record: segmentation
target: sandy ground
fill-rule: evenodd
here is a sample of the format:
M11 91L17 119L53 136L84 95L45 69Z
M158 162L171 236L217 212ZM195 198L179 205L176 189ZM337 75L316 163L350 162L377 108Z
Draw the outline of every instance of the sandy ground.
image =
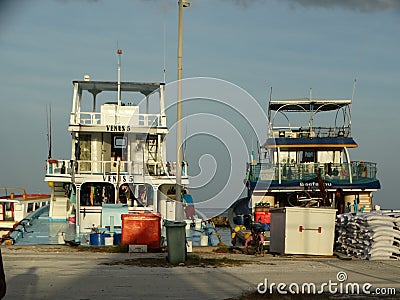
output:
M227 263L223 266L216 267L211 263L205 263L198 266L181 266L169 267L163 262L167 253L111 253L79 251L72 247L64 246L1 246L8 289L5 299L220 299L235 298L245 293L257 290L257 285L267 279L269 283L295 283L301 286L302 283L315 283L318 289L319 285L330 281L339 284L337 277L338 272L346 272L347 279L342 283L357 283L361 286L366 283L371 283L370 293L376 292L376 288L395 288L400 295L400 261L386 261L342 260L332 257L277 256L267 255L262 257L240 254L219 254L200 248L194 250L201 259L215 259L242 260L243 264ZM159 266L145 266L144 261L160 262Z

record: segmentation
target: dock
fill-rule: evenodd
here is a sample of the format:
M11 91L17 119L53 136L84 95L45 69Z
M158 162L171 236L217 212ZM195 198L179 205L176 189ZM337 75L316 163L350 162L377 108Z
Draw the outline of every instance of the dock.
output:
M197 266L165 266L165 253L113 253L86 251L81 251L80 247L58 246L9 246L1 248L2 252L7 282L7 294L5 299L56 299L61 297L65 299L162 299L166 298L177 299L238 299L241 295L252 292L257 294L257 286L267 279L269 283L313 283L317 286L330 281L338 282L338 274L346 275L346 283L371 284L370 291L395 289L396 293L400 293L400 261L368 261L355 259L343 260L333 257L277 256L267 254L263 256L223 253L216 253L210 248L195 247L193 255L197 255L204 263ZM227 263L218 266L206 263L211 260L223 260ZM160 265L147 266L140 261L159 261ZM231 262L238 261L237 265Z

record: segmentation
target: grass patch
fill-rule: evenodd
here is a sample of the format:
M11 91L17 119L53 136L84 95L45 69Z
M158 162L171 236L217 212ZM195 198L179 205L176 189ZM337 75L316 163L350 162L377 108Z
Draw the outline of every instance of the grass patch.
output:
M111 246L81 246L75 247L77 251L84 252L106 253L127 253L128 251L128 245L124 245L118 244L119 245Z
M229 246L224 245L220 246L214 250L213 251L213 252L218 253L222 253L239 254L246 254L245 248L243 247Z
M128 245L124 245L118 244L119 245L109 246L81 246L75 247L76 250L82 252L104 253L128 253L129 247ZM159 249L148 249L148 253L160 253L164 252L161 248Z

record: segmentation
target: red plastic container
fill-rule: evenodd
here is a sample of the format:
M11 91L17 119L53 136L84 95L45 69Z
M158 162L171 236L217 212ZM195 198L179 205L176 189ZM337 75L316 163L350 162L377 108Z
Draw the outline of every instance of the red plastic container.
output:
M268 212L257 212L257 210L254 214L254 221L257 222L264 224L269 224L270 222L270 213Z
M138 214L121 214L122 224L122 231L121 244L126 245L147 245L148 249L156 249L160 248L161 238L161 218L159 214L147 213L142 213Z

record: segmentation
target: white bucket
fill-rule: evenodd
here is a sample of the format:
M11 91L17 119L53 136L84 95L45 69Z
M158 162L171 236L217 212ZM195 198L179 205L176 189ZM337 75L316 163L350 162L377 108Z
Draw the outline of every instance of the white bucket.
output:
M65 232L59 232L58 235L58 244L65 244Z
M185 230L190 230L191 226L192 220L185 220L186 223Z
M113 244L113 237L106 237L104 238L105 242L105 246L112 246Z
M195 229L201 230L199 229L201 229L202 219L195 219Z
M203 246L208 246L208 236L206 235L201 235L200 241L200 245Z
M193 251L192 245L192 241L187 241L186 244L187 252L190 253Z

